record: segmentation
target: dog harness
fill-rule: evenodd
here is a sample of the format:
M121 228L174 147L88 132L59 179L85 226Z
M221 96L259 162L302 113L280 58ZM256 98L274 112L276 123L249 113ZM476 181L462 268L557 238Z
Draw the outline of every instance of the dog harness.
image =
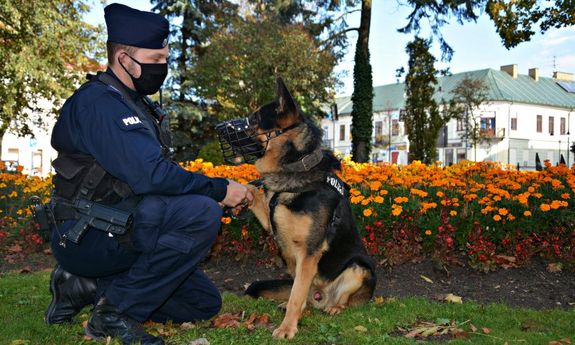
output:
M332 217L326 229L326 236L328 243L332 241L330 240L335 236L335 232L338 226L341 222L341 218L338 211L344 204L346 197L346 193L345 191L350 189L350 186L344 182L335 174L332 173L327 175L325 183L340 195L340 199L337 205L332 212ZM279 203L279 195L285 191L280 192L275 192L269 201L270 219L270 225L274 241L276 238L276 232L273 220L275 209ZM296 191L286 191L292 193L300 193L314 190L316 188L310 187Z

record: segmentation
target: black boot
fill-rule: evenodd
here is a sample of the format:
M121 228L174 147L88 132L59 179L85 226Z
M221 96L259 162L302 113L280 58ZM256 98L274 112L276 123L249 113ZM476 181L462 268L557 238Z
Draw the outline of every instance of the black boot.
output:
M85 330L85 334L95 339L105 338L109 336L119 338L124 345L139 343L142 345L164 345L163 338L153 336L147 333L142 325L137 321L122 313L103 296L95 307Z
M74 316L79 313L84 306L94 304L96 296L96 280L94 279L77 276L67 272L58 264L51 273L50 282L50 291L52 296L52 300L45 314L45 321L49 324L55 324L72 322Z

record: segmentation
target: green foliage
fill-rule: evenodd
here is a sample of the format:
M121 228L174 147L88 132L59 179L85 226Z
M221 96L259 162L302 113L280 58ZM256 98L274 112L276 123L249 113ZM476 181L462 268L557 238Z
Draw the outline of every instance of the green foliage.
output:
M366 57L362 51L360 38L358 38L355 55L354 74L354 90L352 96L352 101L353 105L352 112L352 127L351 131L352 135L352 159L356 162L368 162L369 156L371 149L371 139L373 127L373 94L372 71L371 65L369 59L369 51Z
M0 85L0 140L8 128L21 135L32 134L29 125L41 126L45 123L46 115L55 114L63 99L67 98L83 76L83 71L96 69L99 65L95 58L101 57L103 45L99 39L101 28L92 26L83 22L81 17L89 10L84 1L54 0L45 0L41 4L25 0L0 0L0 74L2 78Z
M437 38L442 51L442 60L450 61L454 51L444 39L440 30L442 26L448 23L451 18L455 18L459 24L463 24L463 22L476 21L480 13L486 13L494 23L496 29L502 40L504 46L508 49L512 48L523 42L529 41L538 30L543 33L552 28L558 28L571 26L575 24L575 7L572 0L541 1L533 0L468 0L464 1L458 0L404 0L413 9L409 16L407 25L399 30L399 32L420 34L421 28L421 21L427 21L431 34L430 39Z
M347 32L354 29L348 29L345 19L349 9L355 7L359 0L293 0L289 1L267 0L247 0L252 6L253 16L261 19L278 21L283 24L295 24L302 25L323 49L330 51L337 61L341 60L345 54L345 49L347 46ZM245 17L252 17L251 13Z
M170 56L169 61L171 69L170 78L165 84L172 90L172 97L167 100L168 104L172 99L181 102L191 99L193 92L188 81L189 72L198 57L202 55L211 36L220 29L228 26L237 16L237 5L225 0L150 0L155 5L153 10L165 16L171 21L170 50Z
M253 22L239 20L226 30L222 30L213 36L210 44L189 75L190 81L196 91L196 95L208 101L210 114L216 114L219 119L226 119L246 116L258 107L275 98L275 79L278 75L283 77L302 110L311 115L321 115L321 105L328 103L331 98L330 88L335 84L331 74L335 63L334 57L327 51L320 50L314 40L303 27L294 25L282 25L273 21Z
M556 0L553 5L546 2L531 0L505 1L497 0L488 0L485 7L485 11L493 21L505 47L509 49L514 47L522 42L529 41L536 32L536 27L538 24L541 34L552 28L560 28L575 25L575 7L572 0Z
M213 163L215 165L220 165L224 163L220 145L218 141L211 141L204 145L199 151L198 158L202 158L204 161Z
M428 164L436 162L436 152L437 140L440 129L448 122L449 118L440 113L436 102L433 97L435 90L437 71L434 66L435 58L429 52L430 41L417 37L406 46L406 51L409 55L408 70L405 81L406 87L406 113L404 118L406 131L409 139L409 161L418 160Z

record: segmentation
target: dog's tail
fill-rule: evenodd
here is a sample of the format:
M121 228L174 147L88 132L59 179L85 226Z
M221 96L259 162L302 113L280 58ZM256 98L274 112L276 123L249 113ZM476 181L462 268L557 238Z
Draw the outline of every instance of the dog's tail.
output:
M285 279L283 280L270 280L258 281L254 282L246 289L245 294L255 298L262 297L275 300L282 301L287 301L289 298L291 290L293 283L293 279Z

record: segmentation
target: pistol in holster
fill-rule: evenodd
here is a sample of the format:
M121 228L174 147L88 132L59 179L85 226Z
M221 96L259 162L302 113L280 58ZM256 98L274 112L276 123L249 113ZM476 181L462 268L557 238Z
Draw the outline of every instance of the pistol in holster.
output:
M65 238L75 243L79 242L90 226L98 230L104 231L114 235L124 235L132 225L133 221L133 216L131 212L126 211L107 206L99 203L82 199L78 199L73 203L73 207L76 212L78 220L74 226L65 234Z
M53 215L51 210L48 204L42 203L40 197L36 196L32 196L30 199L30 207L34 220L38 223L40 232L46 232L50 230L50 226L53 222Z

